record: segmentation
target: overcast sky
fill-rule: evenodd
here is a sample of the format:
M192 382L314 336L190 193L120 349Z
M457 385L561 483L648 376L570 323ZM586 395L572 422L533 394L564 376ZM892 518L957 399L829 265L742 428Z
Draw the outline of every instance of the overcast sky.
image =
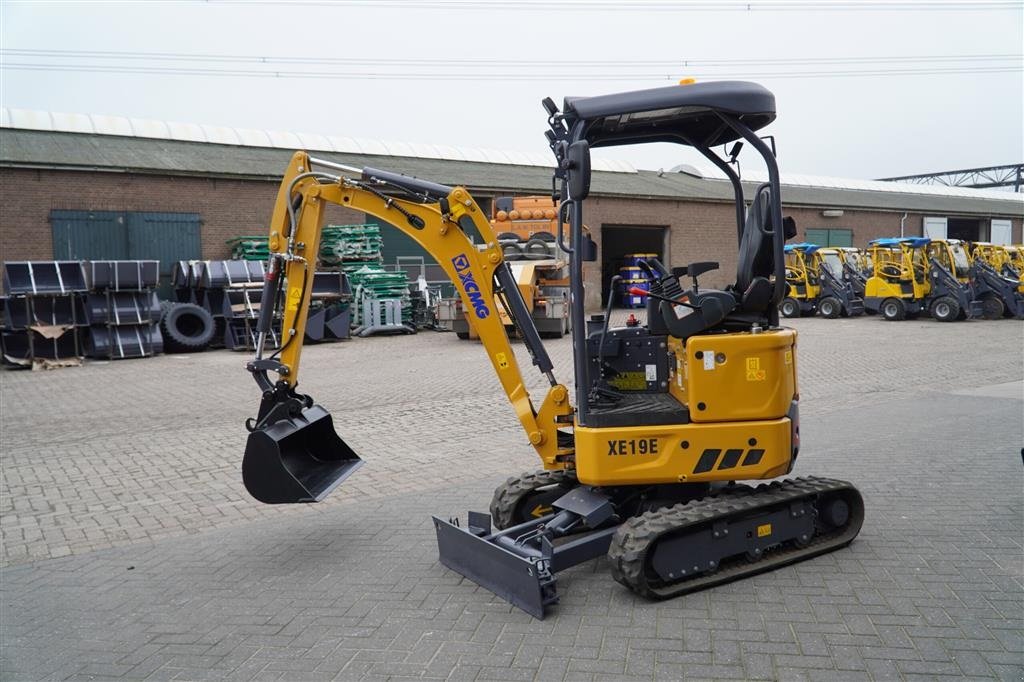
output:
M778 119L766 132L776 135L783 172L869 178L1024 161L1024 2L772 2L736 2L565 0L494 2L467 0L349 0L284 3L238 2L22 2L2 0L2 63L0 95L4 107L115 115L461 146L549 153L542 135L547 123L539 100L665 86L691 75L705 81L725 77L759 81L777 94ZM675 146L650 145L594 152L648 169L666 168L694 158Z

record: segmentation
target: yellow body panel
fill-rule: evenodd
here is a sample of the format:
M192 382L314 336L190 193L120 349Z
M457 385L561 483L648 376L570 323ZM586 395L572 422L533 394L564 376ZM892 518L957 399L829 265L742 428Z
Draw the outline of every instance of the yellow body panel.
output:
M685 383L691 422L705 422L759 420L780 418L788 412L796 392L795 369L795 348L796 332L791 329L778 329L757 334L739 333L692 336L685 345Z
M575 427L577 477L581 483L600 486L763 479L784 475L790 470L793 460L791 447L792 423L788 417L774 420L609 428Z
M870 298L874 297L881 298L888 298L892 297L899 298L905 297L899 283L878 277L872 277L867 280L865 287L865 297ZM915 296L907 296L914 299ZM923 295L916 297L920 299Z

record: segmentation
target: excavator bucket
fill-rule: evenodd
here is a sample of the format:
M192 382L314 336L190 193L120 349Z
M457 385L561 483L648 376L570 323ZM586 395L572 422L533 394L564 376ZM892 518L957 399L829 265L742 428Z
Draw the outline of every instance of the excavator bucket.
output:
M242 465L243 482L250 494L259 501L270 504L305 503L319 502L364 463L335 432L330 414L321 406L313 405L304 409L297 415L282 419L251 432L248 438Z

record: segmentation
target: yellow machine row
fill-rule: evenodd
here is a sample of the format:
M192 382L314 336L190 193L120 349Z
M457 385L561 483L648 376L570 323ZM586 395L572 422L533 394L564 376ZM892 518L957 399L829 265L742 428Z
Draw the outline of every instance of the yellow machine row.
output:
M247 365L264 394L256 417L252 419L241 471L251 495L266 503L318 503L364 462L336 432L330 413L298 390L301 349L325 207L330 203L373 215L415 239L448 275L541 468L506 480L495 492L488 514L471 512L466 523L434 517L440 562L539 618L557 600L556 573L602 554L609 558L614 579L641 595L666 599L844 547L857 536L864 516L861 496L849 483L823 478L797 478L757 487L737 482L773 479L793 470L800 447L796 332L780 326L778 308L786 293L784 242L797 231L791 220L782 216L778 169L773 152L755 132L775 120L775 96L757 84L728 81L564 100L562 108L545 99L549 130L545 133L556 160L550 208L561 205L553 240L567 260L574 381L560 384L499 236L469 191L378 169L351 167L296 152L283 177L270 228L270 259L263 301L278 301L285 344L273 352L264 346L276 306L262 306L256 357ZM584 211L590 191L590 148L656 140L690 146L724 170L735 190L738 265L734 282L721 291L700 286L699 277L720 267L712 261L671 268L652 258L639 263L650 279L646 323L612 328L609 314L587 318L583 306L583 267L596 259L596 247L584 228ZM756 149L770 176L748 197L733 164L742 145L734 144L727 159L712 150L738 140ZM501 313L511 320L548 386L536 403L528 392ZM456 455L437 466L469 466ZM482 424L479 439L486 446L489 428Z
M846 266L846 259L853 259L850 253L837 247L823 247L808 243L786 244L785 248L787 293L780 306L781 315L789 318L818 313L825 318L830 319L860 315L864 312L863 301L850 279Z

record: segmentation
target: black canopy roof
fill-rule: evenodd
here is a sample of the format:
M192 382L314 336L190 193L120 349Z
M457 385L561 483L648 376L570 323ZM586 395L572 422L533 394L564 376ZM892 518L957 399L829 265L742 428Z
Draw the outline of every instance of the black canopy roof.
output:
M775 119L775 99L772 93L759 84L740 81L719 81L666 87L591 97L566 97L563 110L567 124L572 127L580 123L587 124L585 137L593 147L649 141L658 141L711 146L728 142L741 137L723 121L718 112L737 117L752 130L763 128Z

